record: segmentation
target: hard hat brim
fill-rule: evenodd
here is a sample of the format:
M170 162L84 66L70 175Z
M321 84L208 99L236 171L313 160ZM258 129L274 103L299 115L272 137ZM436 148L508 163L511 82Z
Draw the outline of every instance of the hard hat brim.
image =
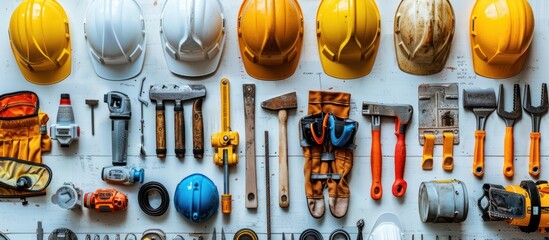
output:
M96 60L90 49L88 52L94 69L97 75L102 78L106 80L118 81L122 80L126 80L134 77L140 74L143 68L146 50L146 47L145 47L143 51L139 57L134 62L130 62L122 64L114 65L103 64ZM146 46L146 40L144 41L143 46Z
M414 62L408 59L398 48L397 43L395 43L396 52L398 65L400 69L404 72L415 75L430 75L435 74L442 71L444 67L446 62L446 58L439 61L436 61L432 63L426 64L422 64Z
M35 84L42 85L49 85L57 83L63 80L69 76L71 72L71 68L72 54L66 62L57 69L48 71L32 71L30 70L20 62L19 56L15 56L17 65L18 65L21 72L25 79L30 82ZM12 52L16 52L12 47Z
M289 62L285 62L279 65L268 65L256 64L241 53L242 58L245 69L248 74L252 77L256 79L263 80L282 80L292 76L297 68L298 63L300 56L300 50L297 55L294 59Z
M529 51L527 51L521 56L517 60L514 64L510 65L502 65L490 64L485 61L479 57L477 55L473 50L472 54L473 58L473 64L475 73L486 78L499 79L509 78L519 74L522 70L525 64L527 58L529 54Z
M209 59L201 61L197 61L193 62L189 61L182 61L178 60L168 55L164 50L164 56L169 69L172 73L180 76L189 77L197 77L206 76L211 74L215 72L220 64L221 58L224 51L223 51L225 39L225 35L223 35L222 40L220 46L220 51L216 54L214 58ZM163 47L166 44L165 39L161 36Z
M374 44L376 49L373 52L372 56L365 60L353 63L341 63L332 61L322 54L320 47L322 44L318 43L319 49L319 53L323 69L326 74L332 77L342 79L350 79L359 78L363 77L367 75L372 71L374 63L376 58L380 40L379 35L376 39Z

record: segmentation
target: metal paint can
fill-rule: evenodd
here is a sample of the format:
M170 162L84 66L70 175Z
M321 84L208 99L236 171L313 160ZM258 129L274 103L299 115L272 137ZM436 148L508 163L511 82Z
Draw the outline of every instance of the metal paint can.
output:
M418 204L419 214L422 222L441 223L458 223L466 220L468 212L468 195L466 187L462 181L456 180L438 180L436 181L422 182L419 189Z

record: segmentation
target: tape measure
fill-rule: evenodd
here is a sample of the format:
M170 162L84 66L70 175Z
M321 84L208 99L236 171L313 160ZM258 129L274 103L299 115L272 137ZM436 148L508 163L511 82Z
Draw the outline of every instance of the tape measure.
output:
M256 233L252 230L247 228L242 228L244 229L241 229L235 234L233 239L236 240L258 240L258 237Z

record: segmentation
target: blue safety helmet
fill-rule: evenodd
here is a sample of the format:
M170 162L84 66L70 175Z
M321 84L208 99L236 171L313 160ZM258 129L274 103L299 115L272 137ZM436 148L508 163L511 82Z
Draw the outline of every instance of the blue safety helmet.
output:
M219 204L219 194L216 185L207 177L201 174L195 173L183 179L178 185L176 189L174 202L176 209L184 218L193 222L205 222L217 212Z

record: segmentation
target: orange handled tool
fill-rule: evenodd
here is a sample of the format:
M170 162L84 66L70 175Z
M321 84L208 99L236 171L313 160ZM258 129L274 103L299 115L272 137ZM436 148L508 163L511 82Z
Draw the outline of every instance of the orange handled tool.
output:
M381 175L382 167L382 153L380 139L380 116L372 116L372 137L371 160L371 166L372 178L371 195L372 199L377 200L381 199L382 195Z
M530 175L535 176L539 176L540 170L540 136L541 136L540 132L531 132L530 135L531 142L530 143L530 152L529 167L529 171Z
M476 131L475 132L475 140L474 157L473 170L473 174L479 177L482 177L484 172L484 144L485 136L486 132L483 130L478 130Z
M513 105L513 111L504 111L504 95L503 84L500 84L499 91L498 104L497 113L500 117L504 119L506 125L506 129L504 143L504 159L503 174L507 177L512 177L514 174L514 168L513 164L514 156L514 146L513 131L513 127L516 121L520 119L522 115L522 110L520 94L520 88L518 84L514 84Z
M463 89L463 104L465 108L472 110L475 116L476 120L475 143L473 166L473 174L478 177L482 177L484 173L484 150L485 128L486 120L493 111L496 110L497 104L495 92L493 89L468 89L470 90Z
M373 181L371 191L371 197L374 199L380 199L382 195L381 182L381 162L380 125L380 120L381 116L386 116L395 118L395 134L397 138L397 142L395 148L395 179L392 191L393 195L397 197L402 197L406 191L407 184L403 177L404 173L406 156L405 133L412 116L413 110L412 105L388 104L383 104L368 102L363 102L362 114L368 116L372 116L372 149L371 164Z
M535 177L539 176L540 172L540 127L541 117L548 111L549 107L549 102L548 97L547 86L544 82L542 85L542 90L541 103L538 107L531 106L530 89L529 85L526 85L525 92L525 101L524 107L525 111L531 115L532 123L532 131L530 135L531 140L530 147L530 153L529 172L531 176Z
M407 123L402 123L399 118L395 118L395 133L397 140L395 147L395 180L392 187L392 191L393 195L397 197L401 197L405 194L407 187L407 183L404 179L404 173L406 158L405 132L408 124Z

